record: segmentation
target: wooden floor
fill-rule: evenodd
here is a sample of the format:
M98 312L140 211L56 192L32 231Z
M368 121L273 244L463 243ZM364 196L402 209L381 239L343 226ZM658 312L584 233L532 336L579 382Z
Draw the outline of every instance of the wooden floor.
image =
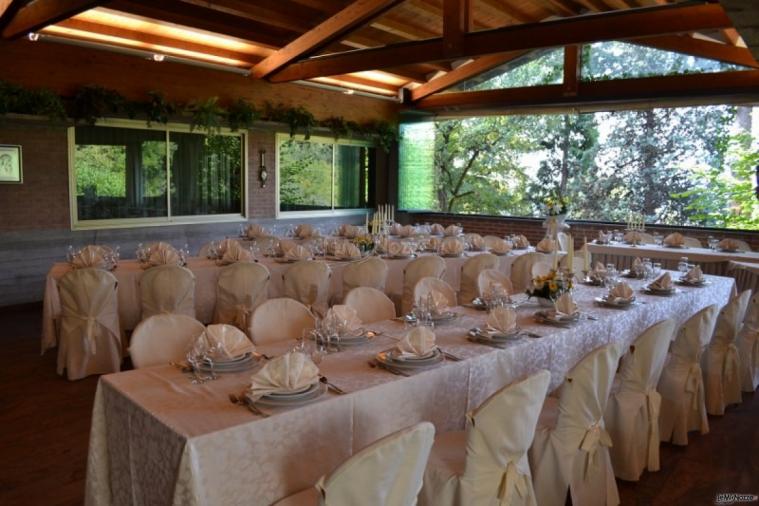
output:
M90 415L97 377L71 383L55 374L55 351L39 356L40 307L28 307L11 310L0 310L0 348L3 358L0 370L0 505L44 505L49 506L80 505L83 498ZM707 436L692 435L687 448L662 445L662 471L655 473L645 473L639 483L618 482L623 505L712 505L717 492L730 492L759 494L759 394L744 395L744 403L729 410L724 417L710 417L711 431Z

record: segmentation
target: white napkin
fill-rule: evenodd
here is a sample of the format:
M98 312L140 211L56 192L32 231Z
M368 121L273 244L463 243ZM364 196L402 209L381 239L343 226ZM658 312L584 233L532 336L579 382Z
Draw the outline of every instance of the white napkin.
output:
M258 224L250 224L246 229L246 236L249 238L255 238L262 237L268 235L268 231L262 226Z
M598 233L597 242L599 243L606 244L610 241L612 234L610 233L606 233L603 231L599 231Z
M408 244L398 241L392 241L387 244L387 251L390 256L408 256L412 254L411 248Z
M642 268L642 262L640 258L641 257L635 257L632 263L632 269L634 270Z
M522 249L526 248L530 246L530 244L527 238L523 235L518 235L514 240L514 247Z
M509 292L503 284L499 282L491 281L488 285L483 292L483 298L489 300L498 297L504 297L509 295Z
M536 246L536 250L540 252L547 253L553 253L556 248L556 240L546 237L539 242Z
M608 296L608 300L615 302L627 302L631 301L634 297L634 291L626 282L622 282L617 284L612 288L610 290Z
M640 244L641 240L641 236L639 232L635 231L629 231L631 232L627 232L624 236L624 241L629 244L636 243Z
M359 233L359 228L356 226L348 224L342 224L338 233L342 236L348 238L355 238Z
M570 317L574 315L578 312L578 308L570 293L565 291L555 302L554 306L557 316L568 316Z
M335 248L334 256L340 258L361 258L361 253L359 249L356 245L348 241L344 241L339 243Z
M600 262L596 262L595 267L594 265L593 271L597 273L601 273L605 274L607 270L604 264Z
M387 236L381 236L375 246L376 251L380 253L388 253L388 249L390 244L395 241L390 240Z
M278 243L278 250L282 255L286 255L288 251L292 249L297 246L296 242L289 239L280 239Z
M151 252L148 261L149 265L153 266L166 265L182 265L182 258L178 251L172 246L163 242L159 242L158 244L151 248Z
M491 252L499 255L503 255L509 253L512 249L511 243L502 239L498 239L500 240L494 242L491 248Z
M511 333L517 328L517 315L515 310L510 307L497 307L490 311L487 319L487 323L490 328L496 331L507 334Z
M433 235L443 235L445 231L444 227L441 225L436 223L431 225L430 232Z
M426 249L432 251L436 251L439 249L442 242L440 238L438 237L430 237L426 242Z
M694 283L698 283L704 281L704 276L700 266L697 265L688 271L684 276L687 281Z
M108 264L104 248L94 245L89 245L84 248L75 256L71 262L72 268L76 269L93 267L103 269L107 268Z
M469 244L471 249L478 251L483 250L485 246L484 240L481 235L473 233L468 235L467 233L466 240Z
M739 250L740 246L738 242L730 238L726 238L721 240L718 244L718 248L724 250Z
M308 224L301 224L296 227L295 231L295 235L301 239L310 237L315 234L312 225Z
M240 357L246 353L255 351L255 346L245 334L235 326L226 324L213 324L208 326L198 339L205 339L208 345L217 347L218 352L217 356L229 359Z
M666 246L677 247L684 245L684 238L682 234L676 232L671 234L664 238L663 242Z
M461 255L464 251L464 242L455 237L448 237L441 243L440 254L448 256L456 256Z
M319 381L319 369L308 356L300 352L290 352L266 362L264 366L251 377L251 384L247 392L251 400L256 400L264 395L274 393L285 393L298 390L313 384Z
M230 243L217 263L220 265L227 265L239 262L250 262L254 260L254 257L252 253L237 242L235 241Z
M428 292L429 294L427 301L431 301L433 306L434 307L429 308L436 314L443 314L448 310L449 306L449 300L445 294L437 290L432 289Z
M359 329L362 325L361 319L359 318L355 309L346 305L335 305L329 309L325 317L326 320L332 320L340 324L345 323L345 330L352 331Z
M457 236L461 234L462 230L462 228L458 226L454 225L450 225L444 229L444 235L447 236Z
M403 228L402 224L397 223L393 223L390 228L390 234L393 235L400 235Z
M655 290L671 290L673 285L672 286L672 281L671 277L669 273L664 273L657 279L648 286Z
M312 256L311 252L306 248L300 245L296 245L288 250L284 255L285 258L289 260L309 260Z
M416 228L412 225L407 225L400 228L398 235L402 237L411 237L415 235L416 235Z
M405 357L422 357L427 355L435 349L436 345L436 339L435 334L429 327L423 326L418 326L409 331L397 345L396 348L400 354L400 358Z

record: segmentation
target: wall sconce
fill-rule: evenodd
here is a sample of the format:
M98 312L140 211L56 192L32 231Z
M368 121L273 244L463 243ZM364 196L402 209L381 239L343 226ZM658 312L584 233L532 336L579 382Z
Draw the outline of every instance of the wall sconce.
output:
M261 188L265 188L268 178L268 173L265 164L265 158L266 150L259 150L260 162L259 174L259 178L261 183Z

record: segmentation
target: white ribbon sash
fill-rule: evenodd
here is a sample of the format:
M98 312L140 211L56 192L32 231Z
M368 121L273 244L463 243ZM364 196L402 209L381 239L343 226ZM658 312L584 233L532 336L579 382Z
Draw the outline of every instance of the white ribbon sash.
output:
M527 478L524 474L520 472L516 464L511 460L505 468L499 488L499 498L501 506L507 506L511 504L515 493L523 498L527 495L528 487Z
M610 436L606 430L601 425L600 421L594 424L587 429L580 446L580 449L586 452L587 456L585 470L585 478L587 479L590 468L594 465L597 452L600 446L612 447L612 442Z

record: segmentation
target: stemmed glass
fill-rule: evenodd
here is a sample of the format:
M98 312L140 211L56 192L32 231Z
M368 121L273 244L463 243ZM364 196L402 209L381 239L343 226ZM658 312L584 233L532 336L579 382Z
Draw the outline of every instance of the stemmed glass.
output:
M712 236L708 236L708 245L711 250L716 250L719 243L719 240Z
M689 268L688 259L688 257L681 257L678 263L678 271L683 275L687 273Z

